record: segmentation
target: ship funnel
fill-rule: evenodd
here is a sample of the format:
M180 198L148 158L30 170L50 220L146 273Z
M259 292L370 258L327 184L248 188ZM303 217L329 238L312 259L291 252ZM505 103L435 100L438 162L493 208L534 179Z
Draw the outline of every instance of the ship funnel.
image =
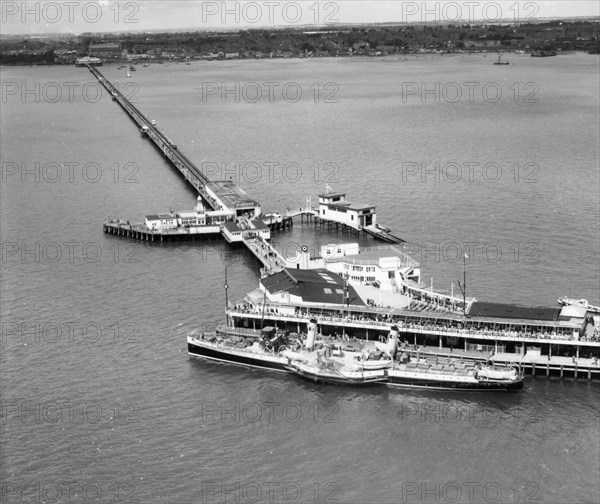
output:
M316 339L317 331L317 319L311 318L308 324L308 331L307 338L305 344L305 348L308 350L313 350Z
M386 351L393 359L397 350L398 342L398 338L399 332L398 327L395 325L390 328L390 333L389 333L386 345Z

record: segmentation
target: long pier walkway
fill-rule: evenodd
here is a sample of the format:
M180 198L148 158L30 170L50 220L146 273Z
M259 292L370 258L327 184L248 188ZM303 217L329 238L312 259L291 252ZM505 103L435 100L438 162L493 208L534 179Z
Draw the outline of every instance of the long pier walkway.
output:
M117 87L104 77L96 67L88 65L90 71L107 90L115 101L122 107L137 125L153 142L171 163L198 192L213 210L217 210L219 206L223 206L223 202L219 201L206 193L206 186L211 182L194 163L181 152L177 148L152 122L119 91Z

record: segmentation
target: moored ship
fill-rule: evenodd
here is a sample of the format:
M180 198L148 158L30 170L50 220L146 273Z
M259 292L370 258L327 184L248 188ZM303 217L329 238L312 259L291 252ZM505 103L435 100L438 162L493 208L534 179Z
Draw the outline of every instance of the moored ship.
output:
M566 296L558 299L558 303L564 306L575 306L583 308L588 312L594 313L596 314L600 314L600 306L592 305L585 299L580 299L578 300L569 298Z
M271 340L275 336L273 327L273 334L270 328L266 328L262 331L254 331L232 330L224 327L210 333L199 333L192 331L187 336L188 354L216 361L233 363L251 367L264 368L286 372L287 359L278 353L279 345Z
M419 350L411 348L405 343L399 348L399 332L396 326L391 327L386 341L369 341L329 337L317 334L317 320L313 319L308 321L306 334L278 331L273 326L260 331L242 330L230 327L222 327L209 334L192 332L187 336L188 354L213 360L291 373L317 383L344 385L376 385L380 384L403 387L484 391L498 390L502 391L517 390L523 387L523 376L512 366L490 366L460 358L434 359L420 354Z

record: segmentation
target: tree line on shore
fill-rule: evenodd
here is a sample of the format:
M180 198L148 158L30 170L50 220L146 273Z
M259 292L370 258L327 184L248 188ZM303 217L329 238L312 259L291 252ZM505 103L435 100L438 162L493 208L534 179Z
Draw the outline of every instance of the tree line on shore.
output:
M600 47L598 39L600 25L599 21L549 21L544 23L444 25L440 24L340 26L320 28L309 31L302 29L261 29L223 32L116 33L94 34L89 33L76 36L52 35L31 37L21 36L5 36L0 41L0 64L39 64L72 63L75 57L91 54L91 49L112 46L113 50L97 56L115 60L144 55L149 58L168 58L177 59L232 55L239 57L284 57L406 54L424 52L493 52L523 50L576 50L598 53Z

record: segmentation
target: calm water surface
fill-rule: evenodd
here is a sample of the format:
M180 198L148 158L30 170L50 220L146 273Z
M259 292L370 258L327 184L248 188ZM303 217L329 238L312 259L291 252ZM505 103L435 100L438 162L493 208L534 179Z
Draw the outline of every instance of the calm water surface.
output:
M96 103L82 96L81 88L94 80L85 68L2 68L2 81L31 89L39 82L40 95L2 97L2 358L2 437L1 472L7 502L196 502L599 502L598 384L529 378L521 394L489 395L323 387L280 375L188 359L184 336L190 328L224 319L223 268L227 263L231 298L240 298L257 284L259 266L248 253L219 242L148 245L103 235L101 224L109 216L140 221L146 213L191 208L196 197L105 93ZM347 192L350 200L378 204L378 218L406 240L422 266L423 279L446 291L462 274L461 251L469 246L468 289L477 299L551 305L565 293L599 302L599 59L584 54L541 59L513 57L509 66L495 67L489 57L446 57L220 62L140 66L130 81L114 66L101 69L108 78L130 86L139 107L192 159L212 172L214 178L242 175L241 185L270 212L300 206L329 186ZM209 84L235 90L235 84L294 83L304 92L297 104L278 93L254 103L203 93ZM273 236L281 250L356 239L297 225L292 232ZM214 172L237 164L257 163L264 171ZM297 164L299 172L267 171L268 163ZM63 90L62 100L50 103L53 83ZM67 82L80 83L69 100ZM456 101L450 91L459 88L464 96ZM489 162L502 171L480 170ZM360 238L361 245L374 246L373 240ZM494 104L492 89L503 94Z

